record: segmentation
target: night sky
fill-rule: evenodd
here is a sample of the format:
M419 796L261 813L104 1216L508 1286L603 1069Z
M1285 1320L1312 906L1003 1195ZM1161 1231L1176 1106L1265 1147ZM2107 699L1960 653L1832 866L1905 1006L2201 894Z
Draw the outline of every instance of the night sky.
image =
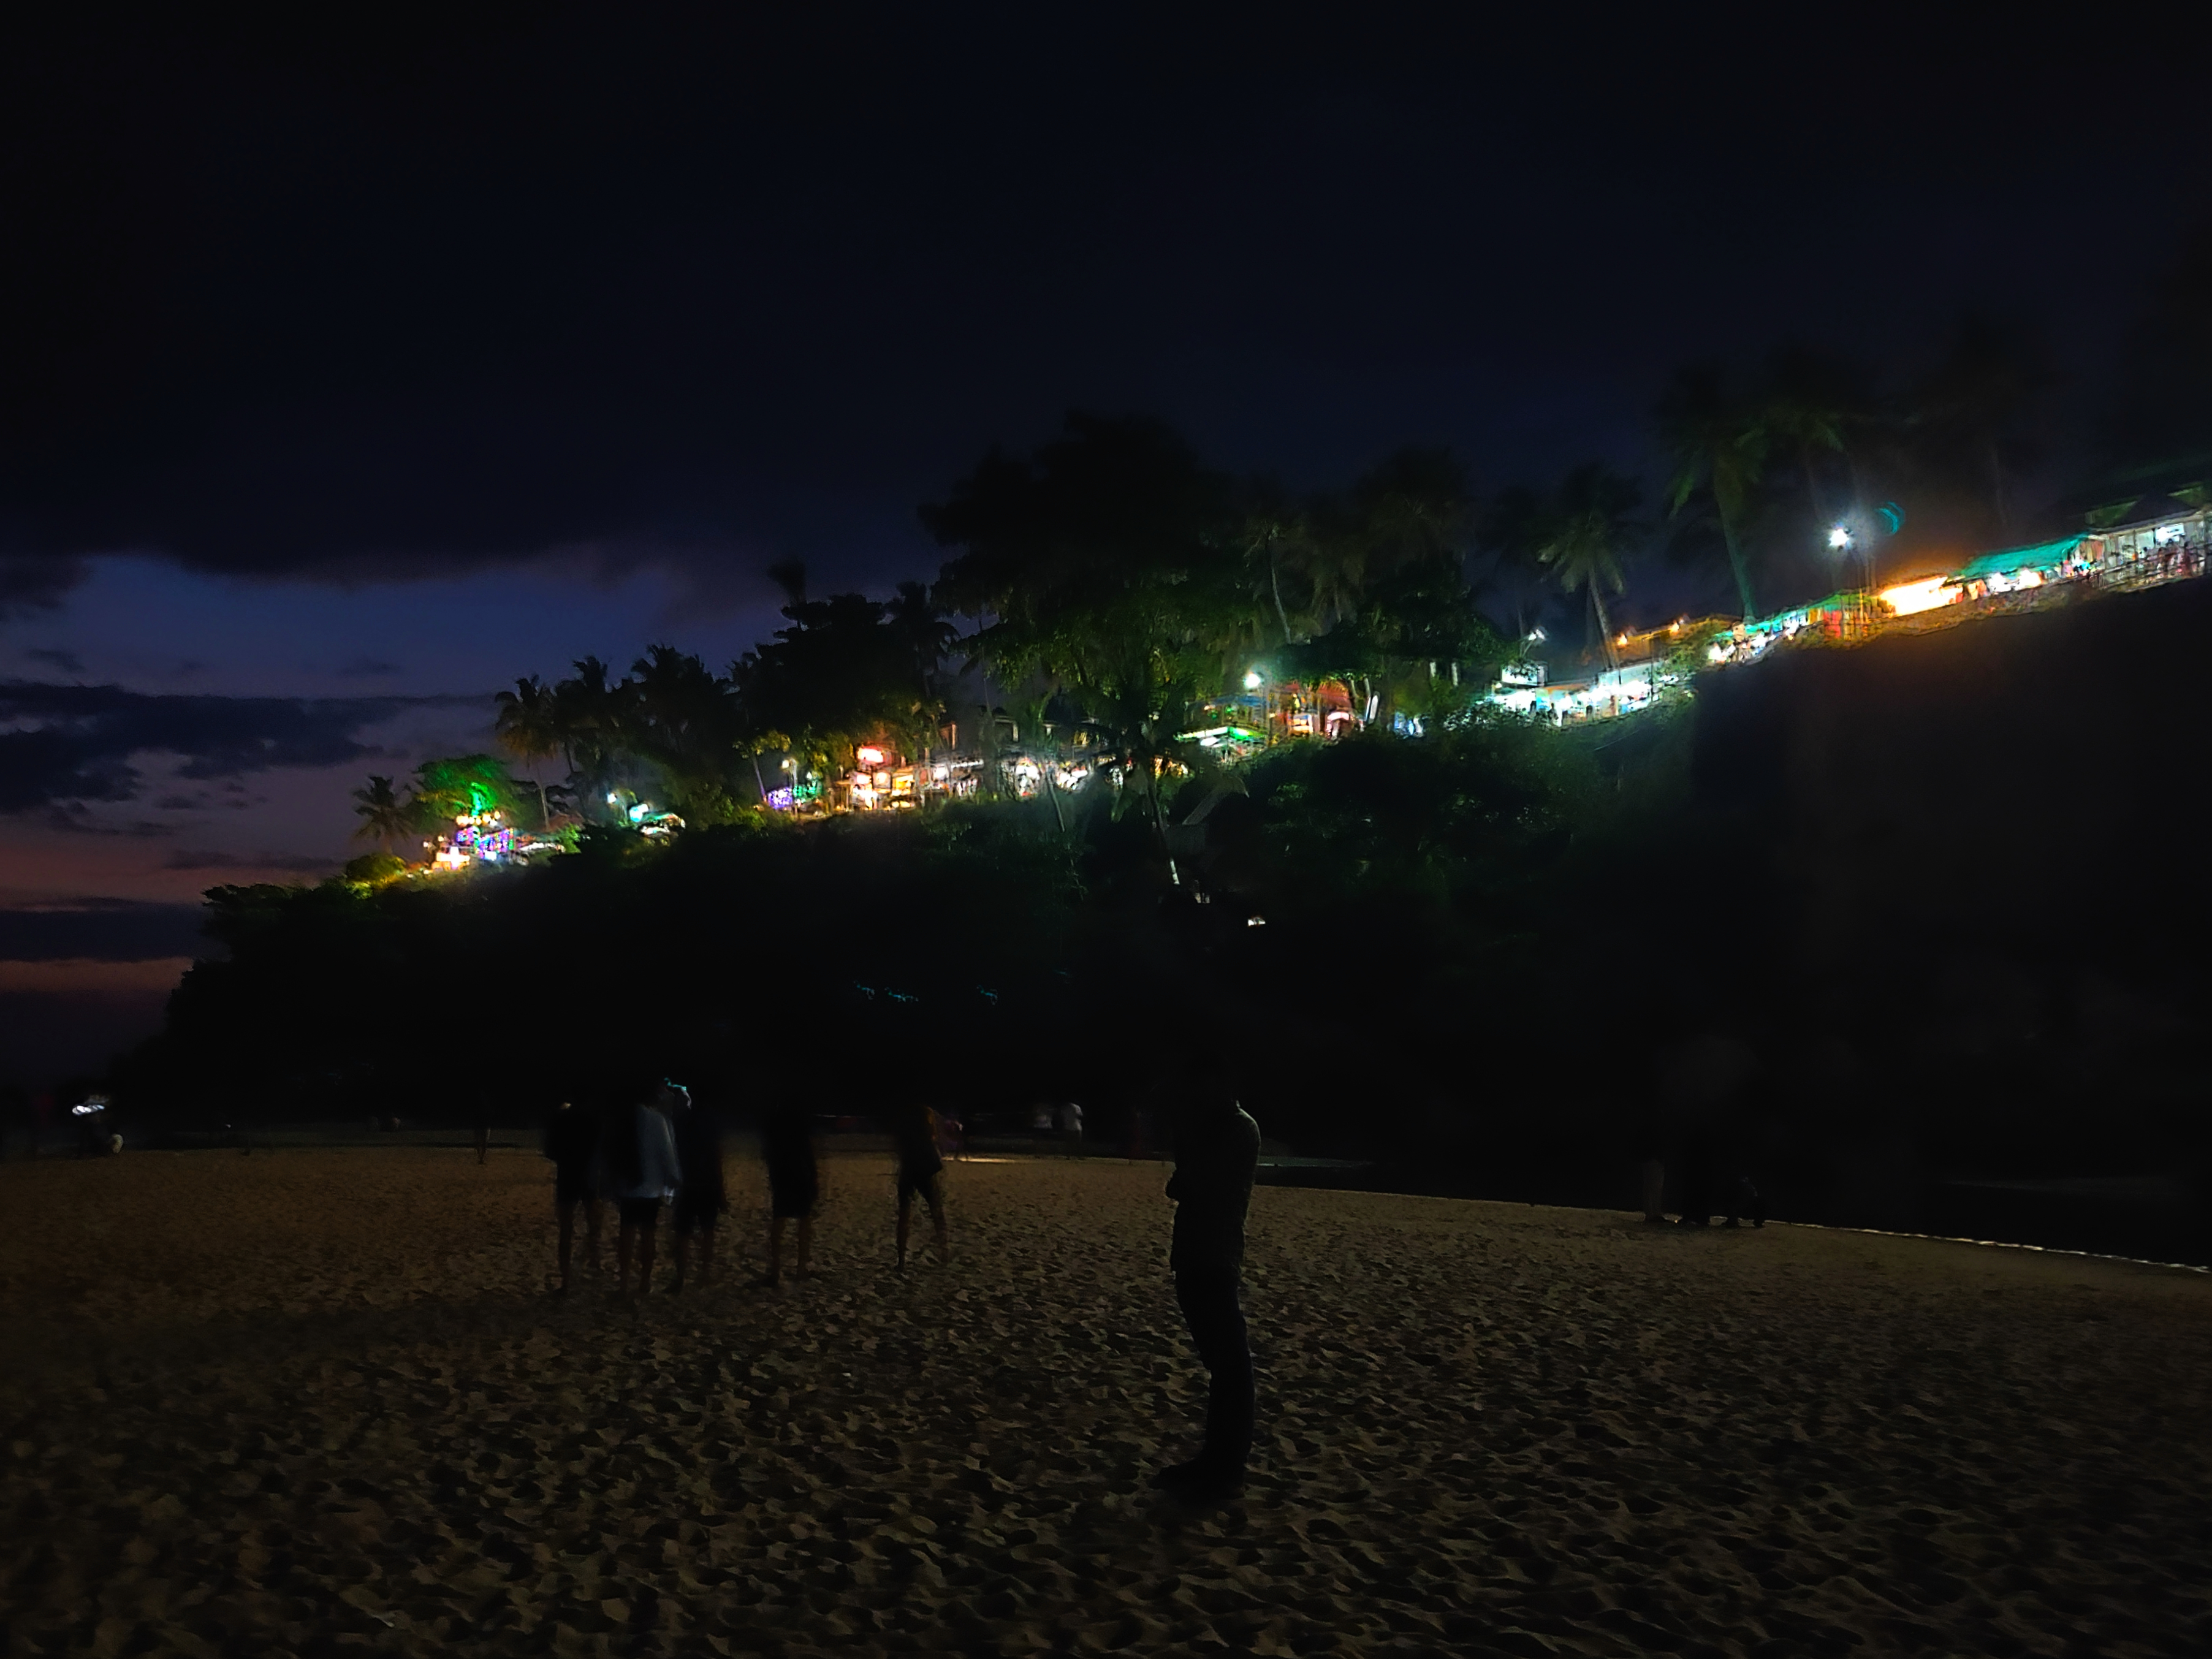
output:
M1103 8L731 8L644 17L559 6L362 15L348 35L325 17L124 21L86 9L19 8L0 46L0 999L22 1072L145 1020L193 945L191 902L210 883L325 873L349 852L351 787L433 753L483 746L493 690L592 652L620 665L661 639L725 662L777 623L768 564L799 556L817 592L933 574L938 560L914 515L994 445L1033 445L1072 408L1163 415L1218 465L1326 485L1407 441L1449 444L1483 488L1546 478L1589 455L1645 467L1647 410L1675 365L1808 342L1909 367L1968 308L2027 319L2078 374L2109 357L2171 251L2210 208L2195 113L2162 105L2158 56L2132 28L2096 38L2018 11L1983 27L1860 8L1616 15L1473 9L1459 30L1375 8L1218 14ZM9 1011L64 1006L41 1048Z

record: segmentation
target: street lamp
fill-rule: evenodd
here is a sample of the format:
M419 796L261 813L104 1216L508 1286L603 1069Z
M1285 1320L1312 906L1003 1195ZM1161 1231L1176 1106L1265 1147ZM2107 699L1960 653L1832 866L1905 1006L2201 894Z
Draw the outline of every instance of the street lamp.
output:
M1828 532L1827 543L1830 549L1847 559L1856 551L1862 561L1865 584L1862 613L1862 626L1870 634L1874 622L1875 586L1874 546L1872 540L1860 544L1849 524L1837 523Z
M1255 668L1248 671L1243 677L1243 682L1244 689L1248 691L1258 691L1265 683L1264 676Z

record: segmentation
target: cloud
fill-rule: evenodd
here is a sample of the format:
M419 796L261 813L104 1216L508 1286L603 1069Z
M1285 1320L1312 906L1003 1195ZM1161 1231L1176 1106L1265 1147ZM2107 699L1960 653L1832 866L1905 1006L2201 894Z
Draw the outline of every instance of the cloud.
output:
M49 647L33 647L25 651L24 654L29 659L45 663L64 672L80 673L83 668L82 659L75 653L67 649Z
M162 868L177 871L236 870L276 872L295 873L320 873L334 870L337 860L328 858L264 851L248 856L216 849L178 849L165 860Z
M204 913L202 905L86 897L56 905L0 909L0 959L16 961L77 961L128 962L209 954L210 945L201 933Z
M43 814L48 827L65 833L106 836L120 836L143 839L165 837L177 833L177 827L145 818L120 823L108 822L95 816L82 799L68 799L50 803Z
M36 963L0 958L0 995L62 996L70 998L166 995L193 963L188 957L114 961L98 959L58 959Z
M400 665L386 660L367 656L354 658L342 665L336 671L341 677L387 677L399 674L402 671Z
M190 781L225 781L224 788L241 791L240 777L278 769L325 766L376 757L381 752L362 737L366 729L411 708L473 702L471 698L389 696L300 699L141 693L113 685L69 685L0 679L0 812L58 807L72 827L87 828L83 803L135 800L144 781L131 759L153 751L179 756L176 775Z
M82 556L35 555L0 555L0 620L55 610L70 591L83 583L91 574L90 562Z

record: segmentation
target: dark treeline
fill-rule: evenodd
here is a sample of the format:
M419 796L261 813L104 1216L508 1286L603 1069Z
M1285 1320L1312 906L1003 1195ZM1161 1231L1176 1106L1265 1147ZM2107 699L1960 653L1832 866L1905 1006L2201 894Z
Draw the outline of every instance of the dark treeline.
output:
M2206 487L2212 442L2191 374L2212 365L2212 237L2162 276L2109 374L2070 380L2030 326L1972 316L1917 367L1877 367L1805 347L1783 348L1757 365L1688 367L1672 377L1653 409L1645 451L1629 471L1590 459L1547 482L1486 481L1441 450L1402 449L1340 489L1311 491L1216 469L1158 421L1079 416L1027 457L994 452L921 516L947 557L934 583L902 582L889 598L812 594L796 561L775 567L786 626L721 669L664 645L652 647L624 674L593 658L551 683L532 675L498 699L501 744L534 775L512 784L487 757L424 769L409 796L380 778L360 794L370 837L401 848L475 786L529 819L605 818L647 793L694 824L732 823L779 784L850 767L856 746L987 748L1004 733L1077 731L1127 757L1141 786L1194 707L1232 690L1255 665L1278 679L1340 682L1387 728L1400 713L1449 720L1540 627L1553 635L1537 654L1605 658L1619 629L1691 615L1761 615L1863 582L1869 567L1893 575L2073 527L2096 507Z
M1394 1133L1371 1105L1381 1074L1394 1097L1459 1075L1465 1057L1430 1051L1408 1031L1463 1024L1454 1007L1502 981L1535 938L1572 834L1605 800L1585 749L1513 723L1474 727L1419 744L1372 739L1285 749L1243 773L1182 779L1169 805L1174 870L1153 822L1100 792L1048 803L1003 802L805 825L752 819L655 844L616 828L587 831L575 856L460 880L216 889L209 927L223 955L195 966L173 1001L166 1032L136 1054L119 1081L137 1109L188 1121L399 1115L455 1121L489 1098L507 1118L530 1118L552 1100L619 1086L644 1066L681 1073L708 1101L746 1112L793 1093L821 1112L864 1112L889 1089L1007 1109L1073 1093L1114 1133L1195 1042L1264 1054L1287 1024L1297 1028L1298 1097L1285 1097L1273 1131L1370 1146Z
M1207 467L1185 442L1156 421L1073 416L1063 436L1024 460L994 454L922 517L950 555L934 586L907 581L885 602L852 593L810 598L802 566L777 566L787 625L718 674L701 659L656 645L623 678L593 658L552 684L532 676L499 696L496 731L509 756L564 771L558 785L508 779L494 757L428 763L404 798L383 777L356 793L367 837L395 849L471 799L550 823L560 811L604 823L648 793L695 826L737 823L781 784L848 768L863 744L916 757L935 747L1041 744L1048 730L1119 757L1127 781L1151 811L1150 783L1177 759L1176 738L1194 708L1237 687L1257 662L1280 677L1345 681L1387 727L1400 713L1450 719L1469 709L1507 647L1479 610L1468 565L1481 532L1474 499L1461 467L1439 451L1404 450L1340 493L1299 499Z
M663 1069L739 1121L780 1098L859 1115L895 1092L986 1114L1073 1096L1107 1141L1167 1101L1193 1044L1233 1052L1267 1132L1304 1152L1360 1156L1443 1189L1627 1205L1643 1153L1705 1154L1754 1171L1778 1214L2201 1256L2212 1145L2198 1074L2210 981L2192 943L2212 921L2205 868L2176 833L2204 744L2079 694L2124 676L2150 700L2184 696L2210 598L2192 584L1723 672L1669 712L1578 732L1480 720L1411 741L1370 735L1279 749L1249 766L1172 780L1166 833L1109 794L969 805L800 825L753 818L656 844L616 828L587 830L576 856L450 881L216 890L210 914L223 956L191 969L165 1029L115 1079L126 1116L196 1124L398 1115L458 1123L488 1102L510 1122ZM2149 1177L2135 1196L2070 1209L1951 1182Z
M1886 394L1803 354L1784 355L1757 381L1686 373L1659 408L1663 491L1589 463L1546 489L1478 493L1449 456L1405 450L1340 491L1304 495L1214 470L1157 422L1080 417L1031 456L991 455L922 516L948 556L934 585L817 599L787 566L786 628L724 671L658 647L619 680L599 661L502 696L498 728L512 755L566 768L535 805L582 819L574 857L448 882L368 880L214 891L210 928L222 952L189 974L163 1030L116 1079L130 1112L183 1122L537 1112L665 1069L740 1116L779 1097L856 1113L896 1089L988 1113L1073 1093L1109 1139L1159 1099L1194 1043L1236 1052L1268 1133L1304 1150L1373 1157L1450 1186L1625 1203L1632 1164L1656 1147L1758 1171L1778 1211L1906 1225L1961 1200L1951 1178L2160 1173L2178 1198L2142 1248L2201 1226L2208 1139L2187 1089L2208 987L2181 939L2203 919L2203 879L2174 849L2172 734L2081 689L2125 684L2132 708L2185 707L2206 601L2193 586L1728 672L1638 721L1552 732L1484 712L1486 670L1522 646L1541 591L1586 611L1599 655L1637 558L1689 557L1742 608L1769 607L1836 574L1802 558L1825 521L1895 499L1911 524L1972 522L1989 540L2039 533L2060 495L2030 478L2034 418L2050 384L2015 336L1969 327L1938 370ZM988 747L1000 731L1082 740L1119 758L1121 787L799 825L757 810L775 772L841 766L863 742ZM1370 723L1346 742L1293 744L1232 770L1176 739L1193 712L1261 665L1271 678L1346 682ZM497 759L426 766L405 801L382 779L361 793L365 831L392 842L486 790L529 810ZM672 842L649 843L599 804L650 790L692 825Z

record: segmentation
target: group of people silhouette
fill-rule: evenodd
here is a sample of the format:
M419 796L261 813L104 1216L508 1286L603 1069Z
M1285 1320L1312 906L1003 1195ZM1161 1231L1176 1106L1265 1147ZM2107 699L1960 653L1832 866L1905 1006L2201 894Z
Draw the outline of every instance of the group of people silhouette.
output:
M617 1288L625 1297L650 1295L664 1208L673 1228L672 1289L680 1293L691 1270L702 1285L713 1278L717 1225L729 1208L719 1128L683 1085L665 1079L651 1090L618 1095L598 1110L562 1101L547 1124L543 1149L554 1167L559 1295L571 1289L576 1223L581 1214L591 1266L599 1269L602 1206L615 1209ZM789 1106L773 1109L762 1124L762 1149L769 1182L770 1218L763 1285L782 1283L786 1232L795 1224L794 1274L810 1277L812 1222L822 1193L812 1127L803 1107ZM896 1261L905 1268L914 1203L921 1199L930 1213L939 1264L950 1257L941 1164L929 1110L916 1103L893 1107L882 1115L898 1155Z
M1170 1259L1178 1305L1209 1380L1203 1442L1196 1457L1158 1472L1153 1484L1188 1503L1216 1503L1241 1490L1255 1428L1255 1378L1241 1295L1245 1225L1261 1146L1258 1126L1236 1099L1219 1062L1201 1059L1192 1066L1165 1196L1175 1205ZM625 1297L650 1294L664 1207L674 1228L672 1288L680 1293L691 1270L702 1285L714 1275L716 1226L729 1207L718 1127L681 1085L665 1079L653 1087L617 1094L595 1110L563 1102L547 1123L543 1150L554 1168L559 1295L570 1291L576 1222L581 1212L592 1267L599 1268L601 1206L611 1202L617 1214L617 1287ZM763 1285L781 1287L788 1234L795 1277L810 1277L813 1220L822 1196L820 1164L811 1122L802 1106L776 1108L760 1126L770 1204ZM936 1121L926 1105L911 1101L890 1103L877 1114L896 1152L896 1267L906 1270L915 1202L927 1206L939 1265L950 1261L950 1241Z

